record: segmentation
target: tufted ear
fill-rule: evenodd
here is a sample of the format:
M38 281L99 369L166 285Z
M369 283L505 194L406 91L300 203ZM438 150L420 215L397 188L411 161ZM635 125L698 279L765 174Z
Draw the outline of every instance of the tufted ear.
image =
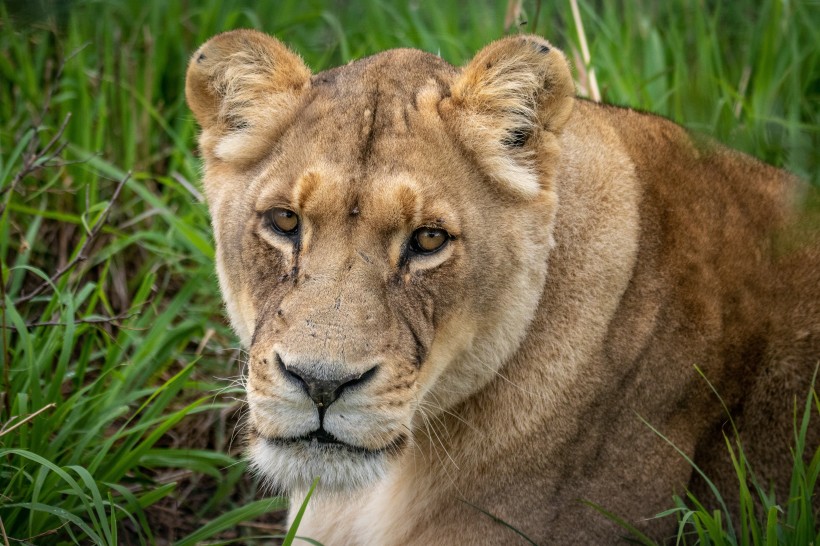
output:
M263 33L251 30L236 30L215 36L200 47L191 58L186 75L186 100L203 130L200 139L200 146L206 158L242 163L260 159L279 135L295 111L300 99L309 85L311 73L300 58L277 40Z
M553 167L559 151L557 137L570 116L574 101L574 86L565 56L542 38L532 35L518 35L493 42L478 52L451 85L451 94L457 129L466 146L474 152L476 159L488 174L517 193L526 196L536 196L544 185L551 183Z

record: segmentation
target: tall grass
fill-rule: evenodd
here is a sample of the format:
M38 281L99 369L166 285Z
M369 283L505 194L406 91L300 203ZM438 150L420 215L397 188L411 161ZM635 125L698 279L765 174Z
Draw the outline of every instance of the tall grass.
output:
M196 543L210 539L248 541L250 535L284 533L273 523L239 524L282 506L282 499L266 499L242 476L244 465L227 416L237 409L242 390L228 379L239 375L234 339L224 323L213 273L213 249L206 208L197 186L199 163L194 151L195 125L182 97L185 65L195 47L215 33L239 26L269 31L293 46L316 71L392 47L419 47L460 65L487 42L509 32L535 30L565 50L574 62L582 92L594 68L604 100L658 112L819 183L820 17L817 3L749 0L722 4L692 0L578 3L590 52L589 64L581 60L577 22L567 2L525 2L518 22L504 31L505 2L470 3L288 0L265 2L211 0L189 2L75 0L59 2L9 2L0 6L0 286L2 290L0 408L0 537L40 544Z

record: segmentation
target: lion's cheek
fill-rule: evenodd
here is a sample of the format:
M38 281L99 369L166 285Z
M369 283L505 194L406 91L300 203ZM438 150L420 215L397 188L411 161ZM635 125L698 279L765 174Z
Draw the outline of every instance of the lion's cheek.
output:
M218 247L216 261L216 269L220 288L230 322L244 347L250 346L256 320L256 309L249 294L236 285L236 276L231 274L226 264L226 260Z
M464 358L471 348L477 329L476 316L466 309L462 309L441 322L435 333L427 358L420 370L417 382L419 390L418 396L420 400L430 400L436 409L444 410L458 403L486 382L485 371L474 369ZM446 378L445 384L441 383Z

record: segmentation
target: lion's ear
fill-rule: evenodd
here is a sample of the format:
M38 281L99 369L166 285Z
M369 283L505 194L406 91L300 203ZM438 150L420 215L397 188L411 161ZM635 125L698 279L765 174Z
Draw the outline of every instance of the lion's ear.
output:
M263 33L251 30L236 30L218 35L205 43L192 56L186 75L186 100L203 130L199 143L206 157L241 163L260 159L276 139L295 111L300 98L309 86L311 73L302 60L277 40Z
M461 137L490 176L507 185L515 192L527 196L535 195L552 179L549 164L554 164L559 151L557 137L570 116L574 101L574 85L567 62L563 54L541 38L533 35L518 35L493 42L478 52L451 85L451 94L457 129Z

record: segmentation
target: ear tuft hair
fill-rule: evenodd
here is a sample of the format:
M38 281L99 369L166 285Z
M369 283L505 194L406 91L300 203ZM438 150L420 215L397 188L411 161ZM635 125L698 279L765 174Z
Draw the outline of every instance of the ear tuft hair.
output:
M260 159L273 143L287 123L310 82L310 72L301 59L277 40L263 33L251 30L236 30L218 35L205 43L192 56L186 76L186 100L203 130L199 145L207 159L243 163Z
M565 56L541 38L533 35L520 35L499 40L483 48L463 70L451 87L452 105L458 113L458 131L466 145L474 151L477 159L491 177L501 182L516 193L526 196L533 196L551 183L551 175L537 168L535 156L557 155L557 137L570 116L574 100L574 86Z

